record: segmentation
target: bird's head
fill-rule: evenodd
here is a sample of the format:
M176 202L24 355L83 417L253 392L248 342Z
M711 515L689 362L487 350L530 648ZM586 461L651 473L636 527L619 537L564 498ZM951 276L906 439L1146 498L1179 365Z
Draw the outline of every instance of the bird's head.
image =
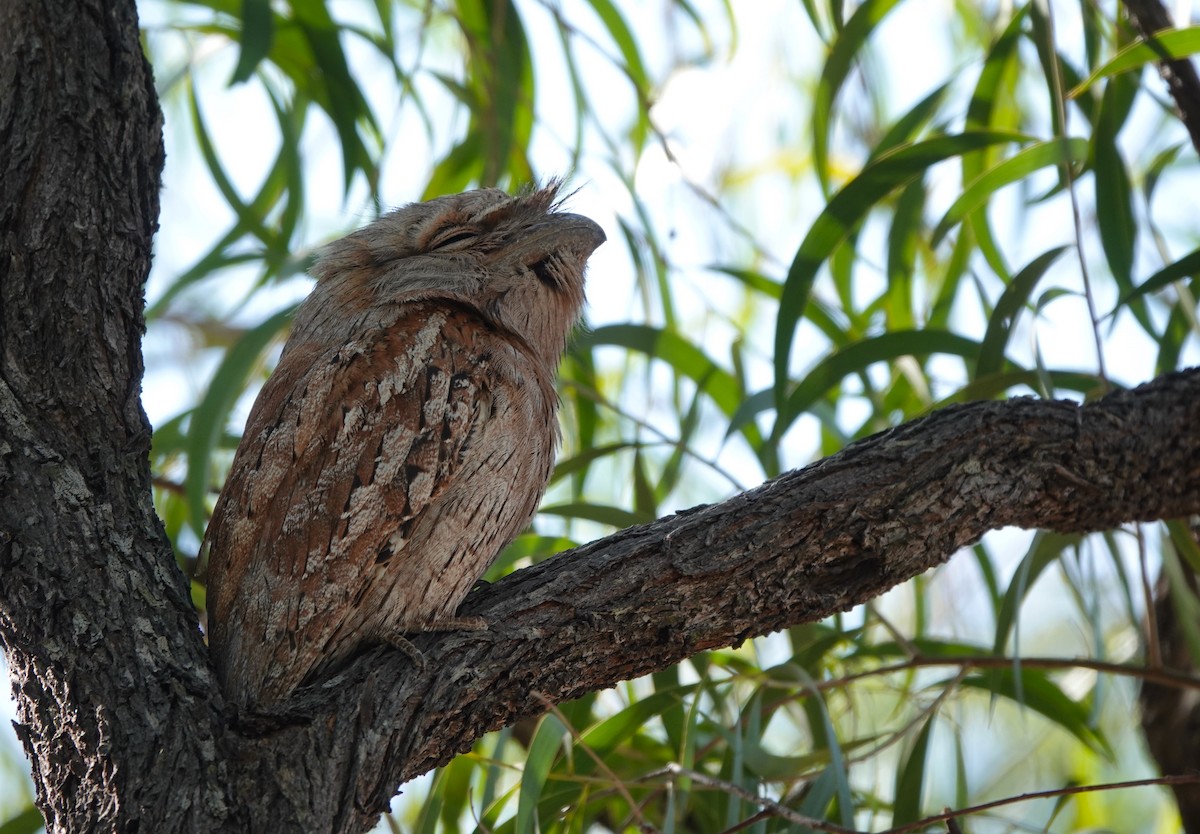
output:
M498 189L475 190L401 207L322 250L312 271L320 283L347 279L369 290L373 300L400 302L440 298L473 306L493 325L517 335L549 359L557 361L584 303L584 271L587 258L606 238L599 226L587 217L562 211L557 199L560 183L554 182L514 197Z

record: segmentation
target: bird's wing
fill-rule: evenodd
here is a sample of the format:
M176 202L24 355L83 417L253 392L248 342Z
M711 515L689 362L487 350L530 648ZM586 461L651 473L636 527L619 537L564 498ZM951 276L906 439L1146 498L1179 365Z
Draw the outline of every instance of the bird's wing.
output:
M393 325L363 335L334 350L303 344L291 345L261 393L210 524L210 605L214 650L224 655L224 666L265 655L261 641L278 644L271 670L243 669L236 678L287 677L289 690L316 664L329 661L324 644L352 613L377 563L397 557L415 520L446 490L482 422L488 418L491 397L485 326L472 312L443 305L407 305ZM260 645L256 652L234 645L246 639Z

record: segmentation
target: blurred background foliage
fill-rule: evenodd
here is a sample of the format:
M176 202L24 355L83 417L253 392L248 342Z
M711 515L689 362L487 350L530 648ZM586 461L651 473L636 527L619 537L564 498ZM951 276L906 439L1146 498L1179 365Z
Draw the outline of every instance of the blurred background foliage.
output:
M1086 398L1197 362L1197 156L1122 8L1111 0L864 0L765 0L761 3L586 0L143 0L140 12L166 118L168 156L160 233L148 298L146 406L153 422L157 505L202 611L205 598L197 547L253 398L277 357L315 248L398 204L486 184L516 189L533 180L567 175L571 209L592 216L609 232L589 271L590 310L561 368L563 452L540 515L492 569L495 576L623 527L736 492L950 402L1021 395ZM488 736L445 768L405 786L381 832L807 831L806 817L864 831L904 825L940 812L1041 790L1155 776L1137 724L1137 688L1158 657L1140 627L1160 567L1179 583L1200 561L1187 533L1164 524L1081 538L1001 530L933 572L847 614L707 654ZM1014 802L963 819L970 831L1178 831L1171 793L1154 786ZM15 743L0 746L0 834L39 828ZM1160 46L1182 56L1200 50L1200 29L1182 29ZM1196 624L1193 596L1179 603Z

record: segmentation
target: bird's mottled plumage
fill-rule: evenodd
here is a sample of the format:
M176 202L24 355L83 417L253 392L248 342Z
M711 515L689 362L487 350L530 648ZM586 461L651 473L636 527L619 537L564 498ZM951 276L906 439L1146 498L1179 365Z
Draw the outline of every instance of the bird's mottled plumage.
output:
M605 236L592 220L556 210L556 184L518 197L490 188L409 205L326 247L315 264L316 288L300 307L282 357L253 408L225 487L208 528L210 647L225 694L243 705L274 704L344 661L363 643L382 642L450 622L467 591L532 516L551 472L558 438L554 373L582 304L584 262Z

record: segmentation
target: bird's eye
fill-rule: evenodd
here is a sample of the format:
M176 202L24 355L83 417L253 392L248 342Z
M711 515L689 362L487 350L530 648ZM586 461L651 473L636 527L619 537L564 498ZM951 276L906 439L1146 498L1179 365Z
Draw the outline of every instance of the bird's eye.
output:
M473 240L477 236L474 231L466 230L459 230L457 231L450 230L435 238L430 243L428 247L430 251L447 248L459 244L466 243Z
M530 268L542 284L552 289L559 289L559 283L551 267L551 259L548 257L531 264Z

